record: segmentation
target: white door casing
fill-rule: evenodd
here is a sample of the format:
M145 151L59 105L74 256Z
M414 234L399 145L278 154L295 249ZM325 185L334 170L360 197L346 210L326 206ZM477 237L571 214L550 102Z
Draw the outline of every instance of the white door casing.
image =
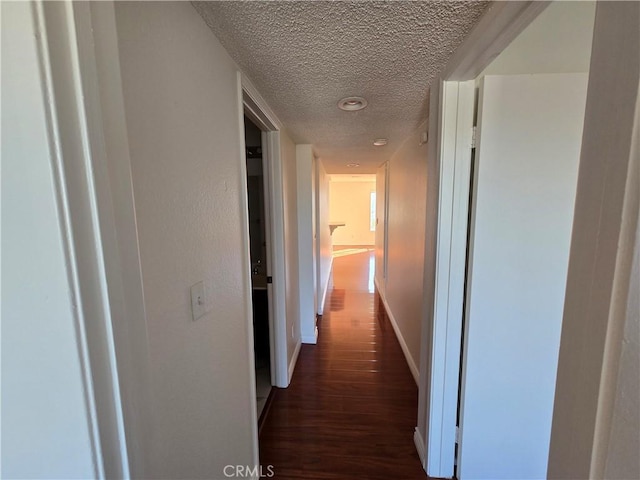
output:
M375 279L378 289L384 294L386 282L387 248L387 238L388 194L388 180L387 182L389 167L388 162L377 168L376 177L376 215L375 238Z

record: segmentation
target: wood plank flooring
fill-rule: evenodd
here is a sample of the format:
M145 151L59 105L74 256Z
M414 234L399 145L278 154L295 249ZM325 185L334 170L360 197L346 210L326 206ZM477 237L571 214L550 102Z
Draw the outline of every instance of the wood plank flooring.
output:
M392 328L377 295L373 293L373 251L334 258L333 277L323 318L318 322L319 336L318 345L303 345L289 389L276 389L274 399L260 435L260 453L262 466L273 465L276 479L426 479L413 443L413 436L417 414L417 389Z

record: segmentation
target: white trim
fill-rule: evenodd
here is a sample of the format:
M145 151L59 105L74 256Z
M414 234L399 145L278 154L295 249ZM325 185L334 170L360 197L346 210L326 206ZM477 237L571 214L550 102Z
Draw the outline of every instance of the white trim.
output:
M271 125L267 125L268 129L274 131L278 131L282 130L282 123L273 111L247 76L241 72L239 72L241 76L241 82L244 93L249 99L249 105L253 104L251 110L258 114L257 118L264 122L265 118ZM253 107L257 107L258 112L257 113Z
M442 127L438 141L439 155L441 159L439 189L435 291L433 306L433 330L431 343L432 367L429 382L430 410L426 416L428 455L427 470L430 476L447 478L453 476L458 391L459 387L460 353L463 312L471 162L471 147L475 89L474 81L462 82L445 82L441 85Z
M424 441L420 433L418 428L416 427L414 431L414 435L413 437L415 446L420 459L422 465L426 464L425 463L426 457L426 451Z
M295 368L301 347L302 342L298 341L294 349L291 360L289 363L288 368L288 384L290 384Z
M237 71L237 113L238 139L240 147L239 169L240 183L240 188L238 193L241 216L241 233L242 243L240 247L243 251L242 258L243 269L242 274L244 313L247 332L247 346L249 373L250 428L251 428L253 464L259 464L259 451L257 405L254 348L253 311L252 298L249 219L247 189L247 175L244 121L243 113L244 109L242 74Z
M374 279L375 286L382 301L386 312L395 333L404 355L408 366L417 386L419 383L419 371L410 353L407 345L389 305L384 295L380 290L377 279Z
M334 257L332 256L330 260L330 264L326 282L323 287L323 293L321 298L321 302L318 309L318 315L323 315L324 308L331 278Z
M79 45L83 83L94 86L87 90L84 99L91 105L90 112L94 173L93 180L97 194L101 235L104 257L112 325L120 384L120 393L127 443L128 471L131 478L146 477L145 469L149 464L149 444L144 440L148 438L154 425L151 416L150 367L143 288L127 131L122 88L114 4L110 1L74 5L77 29L85 36ZM90 11L90 24L87 16L87 5Z
M83 392L88 424L94 473L97 478L105 478L102 451L87 335L87 308L102 316L100 301L94 295L103 293L92 290L84 297L79 286L82 280L77 252L80 248L99 249L99 244L93 245L91 227L96 211L89 185L83 182L78 185L68 180L71 164L82 172L78 177L85 178L90 174L90 159L86 150L87 145L86 118L80 117L83 106L76 55L74 50L75 28L63 4L49 4L39 1L32 4L33 21L39 34L36 40L41 73L40 81L46 112L46 124L52 170L54 174L56 209L59 213L59 226L64 248L65 264L72 304L77 306L73 311L77 347L82 371ZM73 209L71 197L76 195L88 201L90 206L89 210ZM84 224L84 235L75 234L84 242L79 245L74 235L72 224ZM66 131L60 127L60 122L72 124L76 127ZM61 95L56 87L65 89ZM94 261L99 252L93 252ZM101 278L92 278L97 281L102 283ZM65 34L72 38L67 40ZM56 61L54 70L54 56Z
M97 21L89 4L37 2L33 8L39 30L40 61L44 76L42 81L49 104L49 132L57 177L57 191L72 293L76 306L76 325L85 385L85 398L89 415L97 478L130 477L129 457L122 399L130 392L120 390L119 372L116 363L116 323L124 310L118 245L114 233L116 221L112 208L113 199L107 165L108 144L104 119L103 87L100 83L98 50L100 39L94 37L95 31L109 28L109 19Z
M247 77L242 72L238 72L242 93L243 107L242 112L247 114L263 131L263 139L267 141L263 147L263 153L267 164L265 180L267 186L266 193L268 197L269 247L270 260L267 264L268 273L273 279L270 289L270 341L272 361L271 366L271 380L273 385L285 389L288 385L286 314L286 279L284 229L284 209L282 163L279 131L281 123Z

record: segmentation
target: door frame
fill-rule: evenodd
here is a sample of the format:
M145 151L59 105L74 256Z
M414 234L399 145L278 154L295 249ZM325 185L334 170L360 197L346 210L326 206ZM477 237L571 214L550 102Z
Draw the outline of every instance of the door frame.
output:
M422 343L419 378L418 424L415 430L414 440L425 470L430 477L453 478L457 435L457 411L466 265L467 231L471 166L471 139L475 101L475 79L551 2L525 2L497 2L493 4L454 54L438 78L432 83L430 97L429 140L429 158L434 159L434 169L428 191L427 225L437 225L426 233L424 273L425 285L433 285L433 290L426 288L423 306ZM437 203L437 209L430 206Z
M262 154L265 190L265 218L267 225L267 276L272 277L273 283L267 285L269 309L269 319L271 370L271 385L283 388L289 387L289 380L287 358L286 313L286 300L285 296L286 282L284 232L284 206L282 176L282 161L280 153L280 132L282 124L247 77L238 71L240 121L242 122L241 139L244 153L244 123L243 116L247 115L262 131ZM249 239L247 230L245 238Z
M112 1L96 3L54 3L38 1L31 6L41 34L38 39L44 76L42 80L50 110L49 127L52 138L57 138L55 156L60 204L65 211L68 257L79 309L76 324L85 385L85 397L90 411L96 478L148 477L144 470L151 460L147 439L152 437L150 374L142 275L139 252L128 140L120 75L114 5Z
M430 381L428 426L425 444L428 448L426 459L428 472L439 472L438 476L444 477L453 476L453 461L455 453L460 361L466 269L467 240L472 151L472 132L474 120L475 80L462 82L452 81L442 82L436 90L442 105L441 129L437 142L440 156L437 243L435 265L435 292L432 304L433 326L431 332L431 372Z
M575 478L577 471L581 477L603 478L613 406L611 384L617 376L618 364L614 359L621 348L621 325L624 321L620 306L626 303L629 282L628 263L619 259L629 255L629 245L636 241L637 201L634 208L629 208L629 198L637 198L637 178L633 178L633 168L637 171L638 145L637 124L640 120L640 65L631 38L638 38L638 3L620 3L603 3L597 4L581 156L558 367L557 387L551 436L548 475L554 478ZM445 357L433 348L434 330L447 327L447 318L435 316L434 297L449 284L436 275L435 265L443 246L437 242L443 231L451 230L453 217L443 217L427 209L427 224L438 226L427 231L425 263L425 295L419 392L418 425L414 439L428 475L443 478L453 477L453 459L450 455L432 464L432 458L442 450L443 439L432 421L445 413L430 401L446 388L443 381L432 374L439 368L445 369L446 375L457 375ZM440 168L445 161L443 141L445 133L443 83L474 80L502 50L548 6L549 2L496 2L490 9L456 52L431 89L430 126L430 158L434 159L434 176L438 176ZM438 180L433 180L428 198L429 204L445 202L438 191Z
M322 229L320 212L321 208L320 185L320 174L321 162L319 158L314 156L314 183L313 187L314 205L314 215L315 219L313 227L314 229L313 239L314 243L315 269L316 294L316 307L315 311L318 316L322 316L324 311L324 305L328 289L328 281L323 283L322 278ZM333 262L333 256L330 261Z
M374 279L375 285L379 293L384 296L386 292L387 269L388 263L388 236L389 190L389 179L390 163L388 161L379 166L376 172L376 233L375 243L376 255L376 262ZM378 176L380 169L384 169L382 175L384 179L384 183L381 196L378 195L379 183ZM378 215L378 207L381 206L382 216L382 232L379 232L380 218ZM380 252L381 261L378 265L377 258L378 248ZM379 245L380 238L382 245Z

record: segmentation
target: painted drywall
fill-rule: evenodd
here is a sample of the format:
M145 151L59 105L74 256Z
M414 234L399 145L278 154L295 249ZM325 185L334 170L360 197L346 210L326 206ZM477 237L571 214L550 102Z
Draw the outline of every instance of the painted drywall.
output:
M587 74L542 74L535 75L486 76L481 86L478 110L478 144L476 156L467 288L466 321L461 388L459 477L463 480L489 478L545 478L547 467L558 355L587 85Z
M427 144L420 145L420 136L426 129L425 122L405 142L390 160L387 180L389 200L388 213L388 244L387 275L385 287L385 297L400 332L400 344L405 343L409 354L408 361L415 375L420 358L420 344L422 321L424 286L423 280L427 182Z
M366 181L356 181L352 182L336 180L334 175L330 184L330 222L345 223L345 226L337 227L332 236L333 245L339 246L352 245L373 246L375 242L375 231L370 231L370 192L376 192L376 180Z
M302 144L296 146L297 216L298 250L298 277L299 299L299 315L301 330L301 338L303 343L315 344L317 340L315 305L316 289L315 291L316 280L314 272L314 241L313 237L314 227L314 194L313 181L314 157L311 145Z
M150 463L144 473L153 478L214 478L222 476L225 464L252 465L256 460L254 399L252 393L252 357L250 336L248 240L242 230L247 223L242 124L236 66L189 3L173 2L143 3L116 2L115 7L126 121L129 141L143 281L151 378L153 429L151 437L143 439L151 445ZM205 286L205 315L194 322L191 314L190 287L202 280Z
M483 71L480 76L494 74L555 73L575 73L588 72L589 68L596 3L587 1L554 1Z
M330 220L330 178L321 159L317 159L316 163L317 167L317 179L316 214L317 218L316 235L316 240L318 248L317 257L318 264L317 269L318 273L317 290L317 313L322 316L324 309L324 304L326 297L333 259L332 252L333 247L329 224Z
M296 160L296 148L286 131L281 131L280 136L282 169L283 179L284 225L286 292L286 321L287 351L288 366L294 361L294 355L300 343L300 311L298 290L299 280L298 249L297 187Z
M50 148L54 141L47 129L47 107L44 96L44 74L39 64L35 12L31 3L1 3L2 58L1 83L2 146L1 221L2 276L1 401L1 477L6 478L53 479L96 478L98 474L90 422L91 413L87 403L80 349L81 338L74 312L77 306L71 296L72 290L64 241L65 236L56 177L54 154Z
M549 461L548 479L598 478L638 478L638 430L632 431L635 419L626 417L620 407L639 411L638 390L621 402L624 397L603 402L611 392L623 391L637 383L637 369L628 378L624 352L633 356L634 345L624 345L625 333L613 339L609 332L626 329L627 301L632 301L634 295L624 296L624 287L627 283L630 291L637 279L629 281L631 254L626 262L618 262L637 241L637 230L624 225L638 218L628 214L624 204L632 192L637 198L637 166L640 87L640 61L637 46L640 42L640 4L636 2L602 2L597 6L585 120L563 320ZM617 350L622 353L619 372L611 368L613 353ZM623 437L607 439L613 431ZM632 334L634 324L627 324Z

